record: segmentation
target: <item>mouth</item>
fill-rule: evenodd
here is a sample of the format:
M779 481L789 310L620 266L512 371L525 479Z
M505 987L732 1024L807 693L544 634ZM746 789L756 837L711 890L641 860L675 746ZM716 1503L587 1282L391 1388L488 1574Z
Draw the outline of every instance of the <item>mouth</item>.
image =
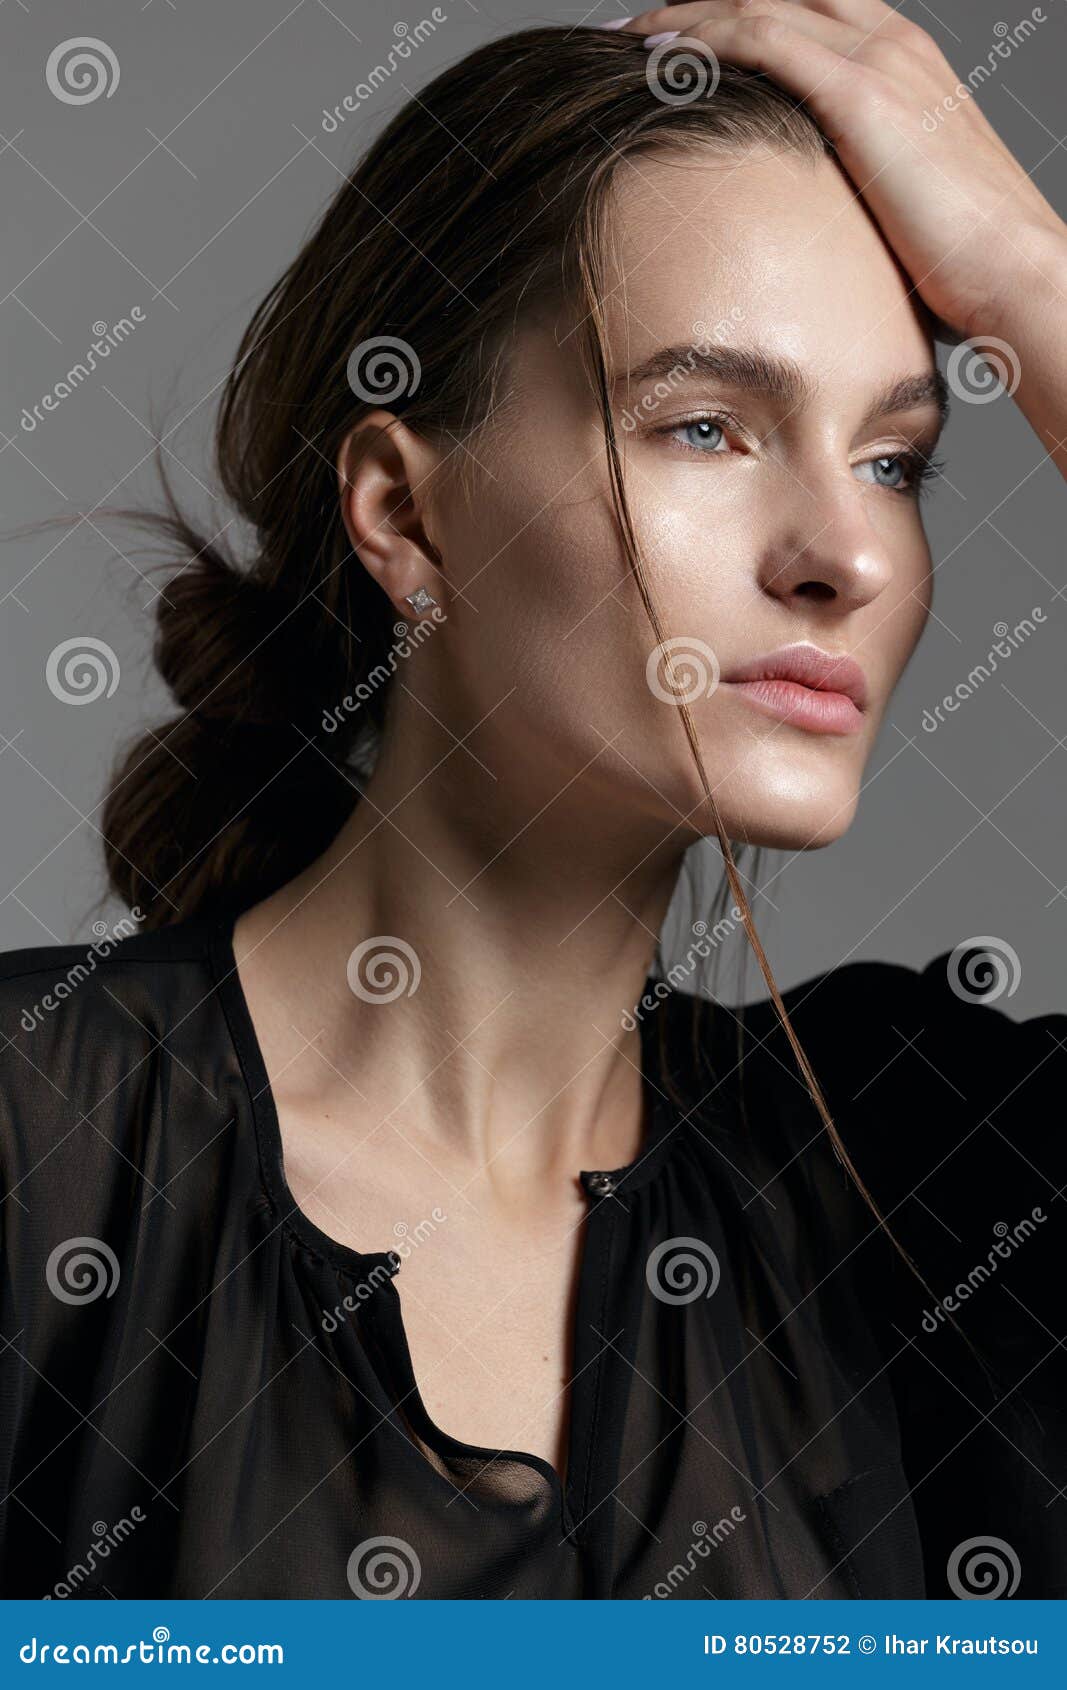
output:
M720 683L766 714L809 732L842 735L856 734L863 727L868 686L863 671L853 659L843 655L834 656L811 644L797 644L766 654L738 667Z

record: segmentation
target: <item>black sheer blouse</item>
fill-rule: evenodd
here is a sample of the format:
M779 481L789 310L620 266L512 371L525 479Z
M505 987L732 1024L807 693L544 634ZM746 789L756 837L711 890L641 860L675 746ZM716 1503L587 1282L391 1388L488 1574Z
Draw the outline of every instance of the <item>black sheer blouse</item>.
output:
M403 1325L403 1258L369 1237L365 1253L335 1243L300 1211L287 1188L272 1094L236 971L229 916L124 939L103 958L73 945L16 951L0 958L0 1594L6 1597L491 1598L924 1597L980 1588L1023 1597L1067 1597L1067 1321L1064 1314L1066 1014L1022 1021L952 990L947 955L922 970L855 962L794 988L786 999L854 1164L929 1288L910 1272L837 1160L768 1001L743 1012L746 1058L739 1071L735 1015L703 1007L695 1060L692 996L675 989L641 1018L647 1110L644 1149L628 1168L581 1172L588 1200L579 1286L566 1485L535 1455L468 1446L429 1419L414 1378Z

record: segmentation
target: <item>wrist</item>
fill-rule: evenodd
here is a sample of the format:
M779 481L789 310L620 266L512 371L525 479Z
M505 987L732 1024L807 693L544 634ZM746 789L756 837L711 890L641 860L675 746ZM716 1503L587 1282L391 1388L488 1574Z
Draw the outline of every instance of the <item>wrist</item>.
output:
M1032 348L1035 336L1053 332L1062 341L1067 323L1067 225L1058 219L1046 223L1030 224L1009 234L1010 248L1018 259L1001 286L994 284L969 338L979 342L990 334L1008 342L1021 356L1024 342Z

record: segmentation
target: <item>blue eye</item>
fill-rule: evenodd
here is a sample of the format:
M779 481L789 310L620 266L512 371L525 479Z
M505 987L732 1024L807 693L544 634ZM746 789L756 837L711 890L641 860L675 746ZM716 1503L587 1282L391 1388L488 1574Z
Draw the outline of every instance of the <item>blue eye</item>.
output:
M941 472L942 462L926 455L919 450L913 449L877 457L853 466L858 478L889 491L918 497Z
M708 417L702 417L683 424L674 425L670 432L682 435L687 446L696 451L705 452L709 454L718 450L725 439L724 427L718 420Z
M888 455L869 461L865 464L857 467L868 468L873 472L873 479L876 484L890 489L896 489L906 484L910 465L903 455Z

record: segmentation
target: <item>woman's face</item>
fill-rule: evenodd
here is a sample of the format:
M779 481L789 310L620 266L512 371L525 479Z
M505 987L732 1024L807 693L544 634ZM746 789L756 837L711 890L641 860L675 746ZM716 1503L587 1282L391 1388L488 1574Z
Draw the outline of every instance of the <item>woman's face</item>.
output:
M636 536L675 665L672 672L649 625L612 516L602 427L568 320L544 318L517 335L505 401L489 424L474 508L446 505L440 544L450 585L449 634L440 647L487 762L520 769L537 803L583 785L599 804L680 830L682 843L712 830L676 697L688 701L710 785L730 839L797 849L825 844L841 834L854 816L866 761L893 688L918 639L929 607L932 571L915 491L915 469L933 449L941 422L931 338L900 269L837 164L779 154L697 155L637 159L620 167L607 310L615 424ZM787 669L782 648L800 646L831 661L758 686L746 673Z

